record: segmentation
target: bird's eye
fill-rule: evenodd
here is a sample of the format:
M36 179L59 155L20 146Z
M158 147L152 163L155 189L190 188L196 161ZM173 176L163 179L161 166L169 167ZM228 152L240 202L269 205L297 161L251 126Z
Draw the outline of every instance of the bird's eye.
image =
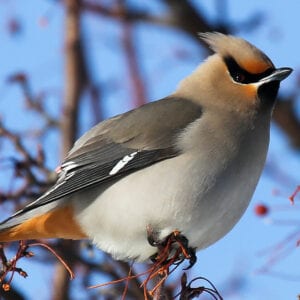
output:
M257 75L248 73L248 72L240 67L234 59L231 56L225 57L224 60L229 72L232 79L233 80L238 83L245 84L258 81L257 80L256 76Z
M237 63L231 56L224 57L224 61L227 67L229 73L232 79L233 80L238 83L243 84L248 84L257 82L263 78L269 75L274 71L274 67L272 66L271 66L263 72L254 74L252 73L247 72L247 70L241 68Z
M234 80L239 83L243 83L245 81L246 77L245 75L239 72L238 74L237 72L234 76Z

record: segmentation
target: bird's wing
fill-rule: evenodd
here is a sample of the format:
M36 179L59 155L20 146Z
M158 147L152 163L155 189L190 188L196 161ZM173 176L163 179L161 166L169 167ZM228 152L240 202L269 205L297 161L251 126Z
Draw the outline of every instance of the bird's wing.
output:
M179 150L175 145L177 137L186 126L201 117L202 112L200 107L188 100L175 97L169 97L158 101L147 104L137 109L107 120L97 125L79 139L74 146L60 168L59 177L55 185L39 198L15 214L14 217L49 203L70 195L80 190L121 178L126 175L137 170L144 168L162 160L171 158L179 154Z

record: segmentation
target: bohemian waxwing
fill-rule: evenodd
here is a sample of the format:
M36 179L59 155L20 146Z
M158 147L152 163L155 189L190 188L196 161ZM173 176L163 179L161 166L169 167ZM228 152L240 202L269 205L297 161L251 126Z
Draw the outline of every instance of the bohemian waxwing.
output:
M89 238L101 249L120 259L146 260L158 251L147 240L147 228L151 227L161 241L176 230L186 237L190 246L199 249L207 247L228 233L241 217L247 207L255 189L264 165L268 148L271 115L281 80L285 79L292 72L291 68L276 68L268 57L254 46L242 39L217 33L205 33L200 36L215 52L189 76L183 79L173 94L165 98L101 122L85 134L77 141L60 168L57 183L38 199L13 215L0 224L0 241L4 242L23 239L54 238L76 239Z

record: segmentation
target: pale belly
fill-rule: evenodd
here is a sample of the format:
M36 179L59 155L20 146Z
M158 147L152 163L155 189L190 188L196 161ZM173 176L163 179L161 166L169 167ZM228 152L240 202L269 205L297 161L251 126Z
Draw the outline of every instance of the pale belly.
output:
M129 259L146 260L158 250L148 243L146 229L148 225L160 232L160 238L164 238L174 230L178 230L188 238L190 246L200 249L208 246L224 236L238 221L247 207L254 191L263 166L264 157L250 158L246 156L237 159L241 162L232 166L228 161L222 169L212 161L205 167L206 162L200 159L197 161L183 155L172 159L163 161L125 177L106 189L92 189L81 199L80 193L74 201L77 220L87 234L99 248L111 254L118 259Z

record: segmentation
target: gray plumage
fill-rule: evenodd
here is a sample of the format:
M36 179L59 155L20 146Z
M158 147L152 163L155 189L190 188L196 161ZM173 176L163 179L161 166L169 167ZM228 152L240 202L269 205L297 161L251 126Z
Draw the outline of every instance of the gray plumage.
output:
M41 215L46 212L68 206L74 214L72 218L83 233L89 237L98 247L119 259L146 260L158 250L147 242L147 230L149 226L157 233L157 237L162 240L176 230L186 237L190 247L201 249L207 247L228 233L241 217L250 201L264 166L268 147L271 115L281 80L285 79L291 72L290 68L277 69L265 54L245 40L216 33L210 33L201 36L216 53L211 56L190 75L183 80L171 96L107 120L94 127L78 140L62 165L57 183L44 195L5 221L0 226L0 239L9 240L22 236L22 225L14 232L6 229ZM64 228L56 228L55 237L73 236L73 232L64 232ZM51 227L46 236L51 237Z

